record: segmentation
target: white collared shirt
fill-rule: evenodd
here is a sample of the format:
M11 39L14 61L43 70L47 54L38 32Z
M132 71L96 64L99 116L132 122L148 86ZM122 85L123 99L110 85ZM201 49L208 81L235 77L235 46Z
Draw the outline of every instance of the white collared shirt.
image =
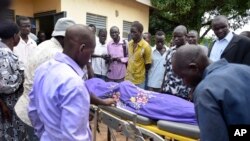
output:
M24 64L26 68L27 64L29 61L30 56L33 54L33 51L37 46L36 42L33 40L28 36L28 39L27 44L20 36L20 40L17 46L15 46L13 50L14 54L18 56L19 60L24 63Z
M233 34L234 33L230 32L226 35L226 37L220 40L217 39L212 48L209 58L213 61L214 61L214 62L219 60L221 58L221 54L223 53L225 49L228 45L232 39L233 38Z
M150 87L155 88L161 88L162 83L164 75L165 69L165 67L164 66L167 53L167 52L169 48L165 45L164 46L166 49L165 53L162 56L161 54L156 48L156 46L155 45L152 49L152 64L148 74L148 84L146 84Z
M92 58L91 63L92 63L92 67L95 74L102 75L106 76L108 70L107 67L108 67L104 59L99 57L95 57L97 58ZM106 42L103 46L99 41L99 39L96 43L96 45L94 53L96 55L107 55L108 53L107 49L107 45Z

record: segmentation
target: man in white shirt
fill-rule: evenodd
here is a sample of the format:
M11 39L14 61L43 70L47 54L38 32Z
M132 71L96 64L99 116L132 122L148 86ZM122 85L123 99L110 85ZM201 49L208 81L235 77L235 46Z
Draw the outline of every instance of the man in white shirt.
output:
M34 74L37 67L46 61L50 59L58 52L62 52L63 48L62 47L64 41L64 37L66 29L70 26L74 25L76 23L72 20L67 18L62 18L57 21L55 28L52 34L52 38L49 40L45 41L35 48L32 53L28 57L30 58L26 65L25 72L24 70L25 76L25 78L23 86L24 86L24 90L22 95L17 102L15 106L15 111L18 117L27 125L26 128L28 128L29 135L32 141L37 141L36 137L34 135L32 126L28 117L28 111L27 111L29 100L28 95L31 90L33 83Z
M24 91L22 95L19 99L15 106L15 111L19 118L25 123L30 126L31 126L30 119L29 121L27 110L28 105L29 101L28 95L31 90L33 83L34 74L37 67L43 63L54 57L55 54L63 51L64 39L66 29L71 26L76 24L72 19L66 18L60 18L55 25L54 30L52 34L52 38L41 43L34 51L34 53L29 57L31 58L25 70L25 72ZM95 104L97 103L99 104L108 105L114 103L111 99L107 99L103 101L99 101L93 98L96 98L91 95L91 96L91 102ZM90 63L88 66L87 64L87 69L84 69L85 73L83 74L85 74L84 78L88 77L86 76L90 77L90 71L87 72L87 70L91 70L92 69Z
M15 48L14 46L14 52L18 57L20 61L24 63L25 67L26 67L30 57L35 47L37 47L37 45L35 41L28 36L30 34L31 28L31 23L29 18L25 17L21 17L17 19L17 23L20 29L20 38L21 36L19 43Z
M104 80L106 80L106 77L108 68L106 60L108 59L107 45L106 42L107 34L107 30L105 29L100 29L98 34L99 40L96 41L96 45L94 53L92 56L92 60L91 61L95 76L95 77L100 78Z
M215 41L210 52L209 57L212 61L217 61L222 58L225 58L228 62L232 63L236 63L250 65L250 48L249 50L250 39L247 38L242 36L237 35L233 33L229 30L229 26L228 21L226 17L222 15L215 17L212 22L212 28L214 32L218 39Z
M147 85L149 90L157 92L160 92L165 70L164 63L165 65L165 60L167 53L168 48L165 44L165 33L162 31L157 31L155 35L155 47L153 47L152 52L152 64L150 70L149 68L148 77L148 81Z

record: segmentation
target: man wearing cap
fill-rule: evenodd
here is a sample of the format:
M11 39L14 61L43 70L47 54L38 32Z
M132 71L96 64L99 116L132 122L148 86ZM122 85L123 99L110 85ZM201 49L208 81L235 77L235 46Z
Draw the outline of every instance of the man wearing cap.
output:
M57 21L57 22L54 28L54 30L52 34L52 38L49 40L45 41L38 46L34 51L34 53L29 57L31 58L26 67L25 72L24 90L23 94L18 101L15 107L15 110L18 116L22 121L31 126L30 121L27 114L27 110L28 102L29 102L28 95L31 89L33 84L33 80L35 69L41 64L46 61L50 59L58 52L62 52L64 40L65 32L68 27L76 24L73 20L66 18L62 18Z
M68 18L60 18L55 25L54 30L52 34L52 38L49 40L45 41L38 45L38 46L31 57L31 59L28 64L26 69L25 70L24 91L22 96L19 99L15 107L15 110L19 118L28 125L32 126L28 117L27 109L29 101L28 95L31 90L33 84L33 80L35 71L38 66L54 57L55 54L63 51L64 44L64 40L66 29L71 26L76 24L74 21ZM116 101L115 100L110 98L102 100L93 95L90 95L91 99L91 103L95 104L108 105L112 104ZM83 71L85 72L83 78L84 79L86 79L86 77L90 77L91 69L92 69L90 63ZM88 73L87 75L87 71L88 69Z

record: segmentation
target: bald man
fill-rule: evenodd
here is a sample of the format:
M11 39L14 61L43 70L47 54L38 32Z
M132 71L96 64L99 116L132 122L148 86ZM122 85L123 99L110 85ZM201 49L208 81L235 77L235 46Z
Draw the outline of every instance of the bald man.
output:
M189 99L189 95L190 89L185 85L183 83L182 79L181 79L175 75L172 69L172 59L171 61L172 56L176 50L178 50L179 47L186 44L186 39L187 29L185 26L181 25L180 25L176 27L173 32L173 41L175 46L172 47L167 51L166 56L165 71L163 80L161 88L163 93L165 93L177 96L183 98L187 100Z
M216 39L216 40L212 46L209 56L209 58L213 61L217 61L222 58L225 58L228 62L232 63L236 63L250 65L250 40L246 37L240 36L233 33L229 30L229 26L228 21L226 16L221 15L216 17L215 17L212 22L212 28L214 32L218 39Z
M54 141L59 140L76 141L91 141L91 132L89 128L89 115L90 97L82 79L84 73L82 69L84 65L86 65L91 56L94 51L95 45L95 36L89 27L81 25L74 25L67 28L65 38L63 53L58 53L49 61L44 63L38 67L35 74L33 87L29 95L30 101L28 109L29 111L29 117L33 126L36 130L36 134L40 139L42 141Z
M229 138L232 137L233 133L229 134L230 129L236 130L231 125L250 125L250 118L249 105L250 97L249 93L250 89L249 85L250 79L250 67L245 65L227 63L229 62L224 59L222 59L214 63L211 62L201 48L201 47L194 45L186 45L179 48L174 55L172 59L173 61L173 69L176 74L183 79L185 84L192 88L194 90L193 94L193 98L195 106L195 110L198 120L200 131L200 137L202 141L228 141L229 139L240 140L236 138Z

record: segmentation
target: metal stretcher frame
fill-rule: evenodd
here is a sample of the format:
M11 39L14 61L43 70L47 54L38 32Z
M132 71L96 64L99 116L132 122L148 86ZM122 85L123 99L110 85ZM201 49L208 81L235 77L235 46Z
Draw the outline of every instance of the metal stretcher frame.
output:
M165 137L165 139L171 140L186 141L196 141L199 139L195 139L188 137L184 137L186 136L179 135L169 132L159 129L156 125L148 125L136 124L139 126L149 130L155 133Z
M145 141L144 138L146 136L151 138L155 141L164 141L164 139L162 137L155 133L149 130L142 128L144 127L136 126L135 122L137 121L130 122L132 121L127 121L119 118L99 108L92 105L91 109L93 114L94 111L94 130L93 141L96 141L96 130L98 119L100 119L101 117L102 122L108 126L108 130L111 131L113 131L110 129L118 130L116 129L121 128L122 130L123 135L128 138L132 139L136 141ZM112 136L114 141L116 141L115 137L113 136ZM135 118L133 119L136 119L136 114L134 114Z
M198 140L198 136L197 138L194 138L182 135L177 134L169 131L163 130L158 127L156 126L158 125L152 124L154 123L148 124L147 125L142 123L142 122L132 121L136 119L131 118L131 115L129 119L127 118L121 117L121 115L117 115L117 114L113 112L109 112L111 111L106 109L114 109L114 107L100 106L99 108L106 112L107 112L111 114L116 117L121 118L124 120L126 120L136 122L136 125L143 128L153 132L157 134L166 137L164 138L168 140L172 140L176 139L174 140L185 141L194 141ZM124 109L119 109L123 111L121 112L127 113L129 113L136 114L134 113Z

